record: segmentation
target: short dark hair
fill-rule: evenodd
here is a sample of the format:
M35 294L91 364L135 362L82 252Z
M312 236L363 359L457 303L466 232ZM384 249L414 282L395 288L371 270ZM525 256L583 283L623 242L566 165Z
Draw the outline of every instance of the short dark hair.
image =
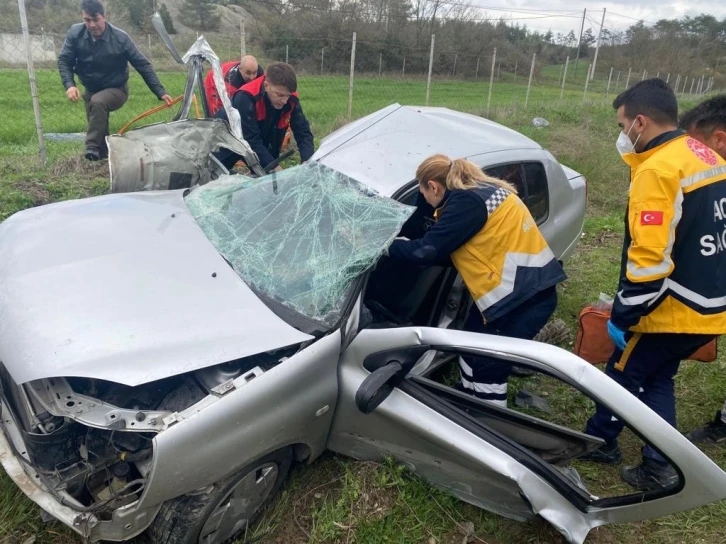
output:
M269 65L265 72L266 81L274 85L282 86L286 88L291 92L297 92L297 80L295 70L290 64L284 63L274 63Z
M623 106L625 115L630 119L634 119L638 115L645 115L660 124L677 124L678 116L678 108L676 96L673 91L663 80L654 78L641 81L618 95L613 102L613 106L616 110Z
M687 130L692 128L697 130L705 135L709 135L716 129L726 130L726 94L722 94L704 101L682 115L679 124L680 128Z
M100 14L105 16L105 10L103 4L98 0L82 0L81 5L81 11L92 17Z

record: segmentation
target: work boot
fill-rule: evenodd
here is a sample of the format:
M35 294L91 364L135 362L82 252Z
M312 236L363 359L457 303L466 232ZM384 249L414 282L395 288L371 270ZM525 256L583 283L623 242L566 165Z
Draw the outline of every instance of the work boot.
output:
M580 456L578 459L581 460L605 464L609 464L614 465L620 463L622 459L622 454L616 439L610 443L606 443L597 449Z
M669 463L656 461L648 458L643 458L642 464L635 466L626 466L621 468L620 475L623 480L632 487L641 491L651 491L669 488L678 483L679 477L676 471Z
M101 155L99 151L93 148L87 148L84 156L86 160L93 162L101 160Z
M726 444L726 423L723 422L722 417L722 412L718 411L713 421L702 427L692 430L684 436L694 443L717 444Z

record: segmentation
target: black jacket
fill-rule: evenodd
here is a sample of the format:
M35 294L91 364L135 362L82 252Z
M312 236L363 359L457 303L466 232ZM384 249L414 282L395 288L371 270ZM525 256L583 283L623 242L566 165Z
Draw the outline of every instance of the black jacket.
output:
M240 63L238 63L229 70L225 76L225 81L236 88L240 88L247 83L242 76L239 69L240 67ZM265 74L263 66L258 64L258 68L256 77L260 77Z
M58 58L59 71L65 89L76 86L74 75L77 75L86 90L93 93L109 88L121 88L126 85L129 77L129 62L138 71L151 91L159 98L167 93L157 77L150 63L140 52L126 32L108 23L104 34L98 39L94 40L82 22L74 25L69 29Z
M292 109L290 124L302 161L308 161L314 152L314 140L309 123L304 114L299 100L295 97L291 97L286 105L280 111L273 108L265 94L262 99L266 101L266 115L264 120L258 122L256 113L255 102L251 96L244 92L239 91L233 96L232 104L240 113L243 137L257 155L263 168L275 160L279 155L285 132L277 128L278 122L282 114ZM224 149L215 155L225 167L231 168L241 157L231 151ZM219 118L228 119L223 108L214 115ZM294 100L295 107L291 108Z

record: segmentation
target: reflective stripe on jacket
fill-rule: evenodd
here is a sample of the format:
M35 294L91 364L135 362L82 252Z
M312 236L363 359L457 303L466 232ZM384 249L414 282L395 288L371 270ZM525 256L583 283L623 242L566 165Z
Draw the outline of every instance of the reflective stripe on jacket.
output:
M624 155L624 159L631 167L631 176L619 289L613 308L612 321L618 327L636 332L667 333L726 334L726 162L713 151L689 136L674 132L665 142L641 153Z
M466 190L473 193L484 202L488 215L485 225L472 237L451 254L451 259L486 321L491 322L518 306L537 293L566 279L565 273L546 242L525 204L514 194L503 188L493 185L485 184L478 188ZM445 212L445 206L434 213L437 218Z

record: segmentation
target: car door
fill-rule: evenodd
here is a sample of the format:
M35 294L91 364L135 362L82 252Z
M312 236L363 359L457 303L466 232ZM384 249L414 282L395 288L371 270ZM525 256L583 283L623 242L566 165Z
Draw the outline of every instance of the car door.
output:
M433 484L467 502L508 517L523 520L538 514L554 525L570 542L583 542L589 531L600 525L658 517L726 498L726 474L661 418L594 367L570 353L550 345L473 333L420 327L416 328L362 330L342 354L339 370L339 398L328 443L330 449L358 459L393 457ZM619 496L602 498L590 491L580 474L571 465L580 454L600 446L599 439L509 408L497 408L428 378L442 356L489 355L515 365L531 368L583 394L586 399L607 405L639 437L658 448L675 466L680 476L678 484L664 491L643 493L624 490ZM567 397L560 398L564 407L569 401Z

